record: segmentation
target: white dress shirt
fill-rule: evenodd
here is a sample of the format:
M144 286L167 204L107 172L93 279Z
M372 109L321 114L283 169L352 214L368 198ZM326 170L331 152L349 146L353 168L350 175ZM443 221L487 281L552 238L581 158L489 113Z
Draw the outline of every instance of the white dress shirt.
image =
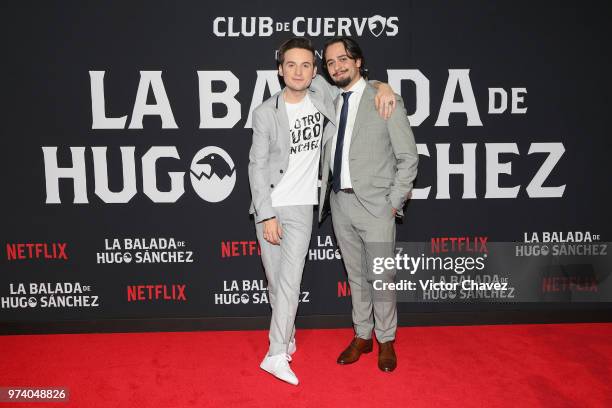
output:
M349 105L342 152L341 177L341 189L352 188L349 166L349 152L355 121L361 98L366 86L366 82L362 77L350 88L344 92L351 91L348 101ZM332 141L331 159L330 168L333 174L337 137L337 130ZM341 110L345 99L340 94L336 108L337 116L336 114L337 124L340 120Z

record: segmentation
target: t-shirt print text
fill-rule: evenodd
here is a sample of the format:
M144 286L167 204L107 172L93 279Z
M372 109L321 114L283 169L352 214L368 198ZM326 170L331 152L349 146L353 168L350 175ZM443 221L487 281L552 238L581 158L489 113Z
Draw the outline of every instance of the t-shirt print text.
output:
M298 117L294 122L290 131L292 140L290 154L295 154L318 149L320 143L322 127L322 114L317 111L316 113Z

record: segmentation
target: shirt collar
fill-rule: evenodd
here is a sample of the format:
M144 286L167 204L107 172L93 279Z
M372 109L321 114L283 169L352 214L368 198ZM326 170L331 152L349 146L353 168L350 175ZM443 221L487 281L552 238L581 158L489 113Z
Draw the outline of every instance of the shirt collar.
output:
M362 76L348 91L355 93L362 93L364 90L366 86L366 82Z

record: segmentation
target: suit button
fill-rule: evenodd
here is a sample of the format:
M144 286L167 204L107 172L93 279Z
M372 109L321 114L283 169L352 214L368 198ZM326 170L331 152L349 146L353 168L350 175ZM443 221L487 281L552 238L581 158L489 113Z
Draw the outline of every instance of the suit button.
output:
M280 173L283 174L283 170L281 168Z
M274 188L274 185L272 184L269 186L272 188Z

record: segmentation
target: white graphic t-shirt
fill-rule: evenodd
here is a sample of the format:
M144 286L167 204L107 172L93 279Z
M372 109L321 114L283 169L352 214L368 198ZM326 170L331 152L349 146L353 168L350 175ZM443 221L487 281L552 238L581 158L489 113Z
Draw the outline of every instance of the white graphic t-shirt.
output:
M300 103L294 104L286 103L291 137L289 163L284 175L279 183L273 190L271 196L273 207L295 205L314 205L318 203L317 191L318 171L320 156L320 147L323 131L324 117L313 105L307 94Z

